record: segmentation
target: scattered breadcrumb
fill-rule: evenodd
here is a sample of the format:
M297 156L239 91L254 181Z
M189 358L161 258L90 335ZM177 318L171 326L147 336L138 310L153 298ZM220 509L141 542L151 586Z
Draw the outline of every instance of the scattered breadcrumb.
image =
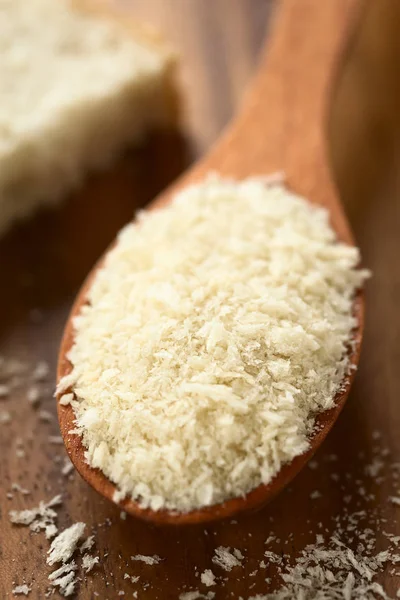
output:
M251 596L249 600L373 600L379 598L386 600L391 600L380 584L372 580L387 564L400 562L400 555L395 554L389 550L384 550L372 555L372 549L374 545L374 531L365 530L362 537L364 542L360 547L360 551L355 552L337 537L332 536L327 545L321 546L319 542L307 546L296 560L294 566L288 565L278 567L282 579L284 583L279 590L265 595Z
M392 503L396 505L400 505L400 497L392 496L389 499Z
M40 401L41 397L41 393L38 387L36 386L32 386L28 389L27 396L28 401L32 406L36 406Z
M376 457L370 464L365 467L365 473L373 478L376 478L383 468L385 463L380 458Z
M49 375L50 371L50 367L46 361L40 361L36 366L33 372L32 378L36 381L42 381L46 379Z
M318 490L314 490L310 495L310 498L313 499L318 499L322 497L322 495Z
M53 587L58 587L60 594L66 597L72 595L75 591L77 580L76 576L77 564L73 559L72 561L68 562L52 572L48 578L50 582Z
M198 600L200 599L211 600L215 597L215 593L210 591L205 594L202 593L197 590L193 590L195 591L190 591L181 593L179 596L179 600Z
M122 520L126 520L127 514L125 511L121 511L120 514L120 519Z
M91 535L87 537L81 545L79 549L81 553L85 552L86 551L91 550L94 545L95 542L94 535Z
M24 488L19 484L17 482L13 482L11 486L12 491L16 491L22 494L23 495L29 495L30 493L30 491Z
M137 583L139 581L140 577L141 576L132 576L127 573L124 574L124 579L130 579L132 583Z
M88 554L84 554L82 560L82 567L86 573L90 572L94 567L95 565L99 563L99 557L97 556L94 557Z
M52 572L49 576L48 579L52 582L62 576L72 571L76 571L77 567L76 561L72 561L68 563L63 565L57 569Z
M45 410L41 410L38 412L38 416L41 421L45 422L49 422L53 421L54 417L53 416L49 411Z
M73 463L67 458L65 458L63 466L61 471L62 475L67 476L73 471L74 467Z
M23 595L27 596L32 590L32 588L25 584L21 585L19 585L14 588L13 589L12 591L13 595Z
M49 435L48 440L51 444L59 445L63 444L63 438L60 436L50 436Z
M131 560L137 561L141 561L149 565L154 565L159 564L162 560L163 559L156 555L151 556L147 556L139 554L133 556L131 556Z
M10 412L2 410L1 412L0 410L0 424L9 424L12 420L12 416Z
M76 576L74 571L71 571L66 574L53 580L51 584L54 587L58 587L61 595L65 597L71 596L75 592L76 584Z
M51 527L51 532L53 532L55 527L54 522L58 514L53 509L53 507L61 504L62 500L61 496L57 495L48 502L49 503L40 502L39 506L31 509L27 509L20 511L13 510L9 512L10 519L13 524L20 525L29 526L32 531L36 533L43 530L47 533L47 528ZM54 532L58 532L56 528Z
M215 576L213 572L209 569L206 569L201 575L200 579L203 584L209 587L215 585Z
M0 377L4 380L8 381L23 373L26 369L27 365L18 359L7 359L4 357L0 357Z
M51 539L57 534L58 530L54 523L53 523L46 526L44 532L45 530L45 535L46 539Z
M281 564L283 559L281 558L283 557L271 551L266 551L265 550L264 555L268 560L269 563Z
M383 531L382 533L396 546L398 546L400 542L400 536L397 536L393 534Z
M53 541L48 552L47 563L51 566L58 562L67 562L74 552L78 543L82 536L85 528L85 523L79 522L72 525L59 534Z
M315 543L307 545L294 559L288 554L273 552L269 550L265 553L268 561L269 573L274 579L281 578L281 585L273 592L251 596L246 600L393 600L393 596L381 585L380 578L385 572L391 579L384 578L391 591L396 588L396 578L400 577L400 572L397 566L400 562L400 536L387 530L388 520L384 509L366 508L350 512L346 504L342 511L332 519L333 533L329 523L315 523L315 529L325 528L326 534L318 533L315 538ZM369 465L360 466L363 474L372 477L376 486L380 486L389 472L393 486L397 486L397 475L393 474L394 464L379 465L379 460L387 455L386 448L373 448L375 455ZM351 473L344 473L342 478L355 486L355 492L362 488L362 479ZM360 494L364 502L368 503L371 495ZM381 435L375 434L374 439L380 439ZM272 579L268 576L267 583L271 583ZM360 453L359 458L364 459L364 455ZM275 536L271 535L269 539L274 540Z
M232 567L242 566L239 558L226 547L221 546L215 549L215 555L212 559L212 562L222 568L226 571L231 571Z
M4 384L0 384L0 399L3 399L9 396L11 390L9 386Z

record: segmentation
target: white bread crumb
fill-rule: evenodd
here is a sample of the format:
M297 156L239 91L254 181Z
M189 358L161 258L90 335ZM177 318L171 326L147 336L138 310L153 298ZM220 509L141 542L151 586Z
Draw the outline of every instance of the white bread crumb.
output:
M47 563L51 566L58 562L67 562L74 552L80 539L82 536L85 528L85 524L81 522L78 522L61 532L53 541L48 552Z
M131 556L131 560L144 562L148 565L155 565L159 564L162 560L159 556L155 555L151 556L144 556L146 555L136 554L138 555Z
M184 592L179 595L179 600L201 600L199 599L211 600L215 597L215 593L210 591L205 594L202 593L197 590L193 590L193 591Z
M91 535L86 538L86 540L81 544L80 549L80 551L81 553L91 549L94 545L95 541L94 539L94 535Z
M10 386L9 386L5 384L0 384L0 399L4 399L5 398L9 395L11 390Z
M127 573L124 573L124 579L130 579L132 583L137 583L139 581L140 577L141 576L132 576Z
M40 410L38 413L38 417L40 421L48 423L54 420L53 416L49 411L45 410Z
M321 493L317 490L314 490L310 495L310 499L318 499L322 497Z
M236 548L234 548L233 551L234 556L239 560L245 559L244 558L244 556L240 550Z
M11 359L0 356L0 377L5 380L15 380L16 377L22 374L26 371L27 365L23 362L18 359ZM0 387L1 390L1 384Z
M94 557L88 554L84 554L82 558L82 567L86 573L89 573L95 566L95 565L99 563L99 557L97 556Z
M240 559L231 552L230 549L222 546L215 549L215 554L212 559L213 563L219 566L226 571L231 571L233 567L242 566Z
M68 573L77 569L77 565L76 565L75 561L70 561L72 562L63 565L51 573L48 578L51 582Z
M76 378L75 374L72 372L67 375L64 376L58 383L56 387L55 394L56 395L64 394L66 392L72 387L75 382L76 384Z
M113 494L113 501L118 504L118 503L126 497L126 492L116 489ZM78 430L77 430L78 432L80 431Z
M73 471L74 467L73 463L68 459L70 458L65 458L63 466L61 471L62 475L67 476Z
M11 486L12 491L16 491L22 494L23 495L29 495L30 493L30 491L24 488L19 484L17 482L13 482Z
M36 381L44 381L48 377L50 372L50 368L47 362L45 361L39 361L36 366L33 372L32 378Z
M58 529L54 523L50 523L48 526L47 524L44 530L46 539L51 539L57 534L58 530Z
M27 509L20 511L11 510L9 513L10 520L13 524L18 525L29 526L32 531L36 533L43 530L46 532L47 528L51 527L51 531L54 531L55 526L54 521L58 515L52 508L61 504L62 500L60 495L57 495L48 502L46 503L40 502L39 506L31 509Z
M77 581L76 574L77 566L76 562L73 560L61 566L61 567L55 570L50 574L48 578L50 582L53 587L58 587L59 593L65 597L72 595L75 591Z
M74 394L72 393L66 393L68 394L64 394L60 397L59 402L61 405L65 406L69 405L72 401L74 397Z
M27 396L28 401L32 406L36 406L40 401L41 397L41 393L38 387L36 386L32 386L28 389Z
M63 440L61 436L50 436L49 435L48 440L51 444L59 445L61 445L63 444Z
M0 424L9 424L12 420L11 412L2 410L1 412L0 410Z
M201 582L205 585L209 587L214 585L216 584L215 580L215 576L213 572L209 569L207 569L202 573L201 574Z
M76 583L76 577L74 571L70 571L65 575L59 577L51 582L51 586L59 588L59 592L62 596L67 597L72 595L75 593Z
M12 591L13 595L23 595L27 596L32 590L32 588L25 584L21 585L19 585L15 587L14 587Z

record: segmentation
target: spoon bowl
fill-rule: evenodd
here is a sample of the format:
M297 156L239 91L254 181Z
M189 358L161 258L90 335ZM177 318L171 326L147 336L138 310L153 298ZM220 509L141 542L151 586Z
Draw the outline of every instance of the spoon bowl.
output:
M338 197L330 172L325 136L325 123L334 79L345 53L360 14L361 0L286 0L279 4L270 43L263 54L258 73L239 114L208 155L152 203L148 210L156 209L169 202L177 191L200 180L212 170L224 177L239 179L284 171L287 186L296 193L329 210L332 226L340 240L354 246L352 235ZM285 465L268 485L260 485L242 497L233 498L219 504L183 513L166 510L143 509L132 499L121 500L117 505L130 514L154 523L175 525L208 522L262 507L285 487L306 464L323 441L334 424L346 401L359 359L364 321L364 304L362 291L358 291L352 307L356 322L349 348L350 369L335 400L335 406L317 416L309 450ZM82 477L104 497L112 500L117 487L99 470L90 467L85 460L84 449L80 436L70 432L75 428L72 405L61 405L58 398L58 411L61 433L69 456ZM67 356L74 340L73 320L87 300L87 294L97 270L102 265L103 257L92 270L77 297L66 326L60 350L58 368L58 381L72 370Z

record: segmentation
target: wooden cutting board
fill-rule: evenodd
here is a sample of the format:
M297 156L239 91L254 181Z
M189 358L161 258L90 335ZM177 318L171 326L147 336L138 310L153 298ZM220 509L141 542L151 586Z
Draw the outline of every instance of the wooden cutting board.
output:
M122 520L119 510L92 491L75 472L66 477L60 473L66 455L62 446L51 442L50 436L58 435L53 389L57 352L63 326L75 293L92 264L138 207L143 206L194 159L206 150L235 111L255 67L274 2L263 0L124 0L130 11L162 28L182 54L182 82L185 104L183 135L156 136L141 150L126 155L112 172L94 176L60 210L40 213L35 219L16 228L0 242L0 356L21 361L27 366L8 399L0 400L0 411L9 411L13 421L0 425L0 599L12 598L11 588L24 582L33 586L29 598L44 599L50 570L44 558L49 544L42 534L32 535L28 529L10 526L8 510L29 508L60 493L64 496L58 522L61 528L80 520L87 523L87 533L94 532L101 565L79 584L78 598L112 600L121 597L169 600L188 590L208 591L199 581L199 573L211 567L218 578L215 600L265 594L279 584L272 567L260 568L266 548L293 557L320 532L329 535L336 517L346 510L383 510L391 531L400 535L399 508L387 499L398 492L387 475L379 486L365 467L376 459L377 447L384 450L382 474L389 473L389 463L400 459L400 310L400 269L397 263L400 252L400 227L399 128L400 77L395 65L400 63L400 6L392 0L367 0L363 21L337 82L329 128L333 160L341 194L363 253L364 263L375 272L367 293L367 324L361 368L349 401L335 429L316 457L317 468L304 470L291 487L261 512L205 528L158 529L129 518ZM221 546L237 548L244 554L243 566L226 573L212 563L215 548ZM40 359L49 363L51 372L44 382L32 383L32 371ZM155 567L129 559L136 554L161 556L163 562ZM26 398L33 384L40 388L41 402L35 410ZM389 593L396 594L397 582L387 571L381 579ZM10 491L14 482L31 492L27 495ZM53 421L42 420L41 409L51 413ZM265 542L272 532L277 539L266 546ZM124 575L141 577L135 584Z

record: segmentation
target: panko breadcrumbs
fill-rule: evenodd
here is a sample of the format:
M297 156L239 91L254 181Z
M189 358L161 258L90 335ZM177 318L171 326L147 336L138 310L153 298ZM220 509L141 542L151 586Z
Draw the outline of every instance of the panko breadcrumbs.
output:
M307 450L316 414L332 407L349 367L348 350L353 328L358 324L352 313L354 296L366 277L366 271L358 269L359 250L338 241L330 225L328 212L293 194L279 184L268 185L260 179L234 181L210 178L179 193L169 206L142 214L124 229L98 271L88 293L88 301L74 321L75 337L69 356L73 371L59 382L58 394L76 393L72 404L88 463L101 469L118 487L118 499L129 494L144 507L186 511L242 495L261 483L269 483L281 466Z

